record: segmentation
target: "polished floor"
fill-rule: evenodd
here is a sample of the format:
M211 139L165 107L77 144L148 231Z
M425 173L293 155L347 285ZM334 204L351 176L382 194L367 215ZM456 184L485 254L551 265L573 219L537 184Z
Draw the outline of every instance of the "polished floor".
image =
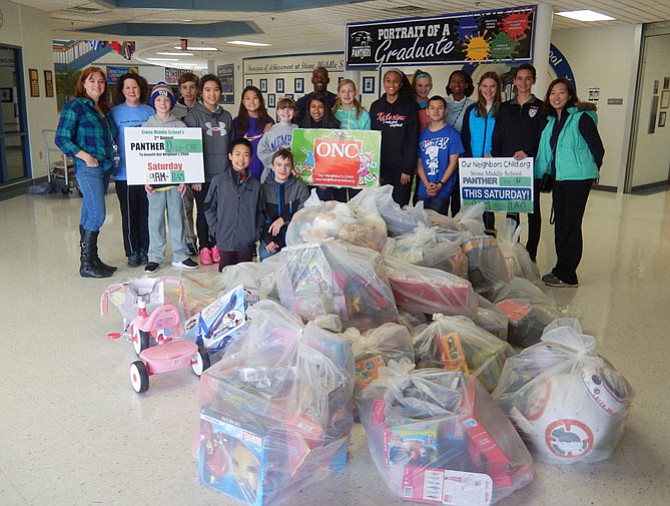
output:
M222 505L239 504L199 484L191 447L198 414L197 379L188 369L154 378L146 395L137 395L130 387L127 370L135 355L127 342L106 340L107 333L119 330L120 322L117 312L100 318L99 298L108 283L143 274L125 267L122 249L118 205L114 195L108 195L108 218L100 236L103 260L121 267L114 278L106 280L81 279L78 275L78 233L79 199L27 195L0 202L0 328L2 344L0 359L0 506L118 505ZM611 459L597 465L566 467L534 464L535 478L530 485L499 503L504 506L661 505L670 504L670 382L664 371L670 369L670 192L639 197L594 191L589 202L584 228L586 243L578 289L545 289L563 302L581 310L584 330L598 339L599 351L624 374L637 391L625 435ZM286 505L407 505L388 491L371 461L360 425L354 428L347 468L330 479L308 487ZM537 261L544 274L552 265L552 231L548 223L548 206L543 202L545 228ZM217 276L214 266L198 271L200 279ZM173 268L166 266L158 273L177 274Z

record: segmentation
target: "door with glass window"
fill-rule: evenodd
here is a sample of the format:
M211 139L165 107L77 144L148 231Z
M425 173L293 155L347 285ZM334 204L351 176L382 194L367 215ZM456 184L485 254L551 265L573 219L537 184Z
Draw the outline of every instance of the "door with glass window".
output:
M24 98L21 59L21 49L0 45L0 107L2 115L2 121L0 125L0 186L27 178L26 148L28 140L25 126L26 122L24 116Z

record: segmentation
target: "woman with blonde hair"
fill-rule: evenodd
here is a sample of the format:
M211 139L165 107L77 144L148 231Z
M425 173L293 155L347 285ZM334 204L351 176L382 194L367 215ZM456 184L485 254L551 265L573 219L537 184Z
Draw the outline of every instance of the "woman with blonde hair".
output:
M340 123L340 129L361 130L370 130L370 116L357 99L357 91L354 81L347 79L343 79L338 83L337 92L337 98L332 110L335 116Z

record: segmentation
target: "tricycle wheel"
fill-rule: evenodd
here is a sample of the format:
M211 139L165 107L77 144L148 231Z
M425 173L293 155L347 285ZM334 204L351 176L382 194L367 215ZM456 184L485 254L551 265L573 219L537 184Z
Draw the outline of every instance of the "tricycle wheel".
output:
M134 390L138 393L142 393L148 390L149 384L149 375L145 363L141 361L136 361L131 364L130 369L130 379Z
M193 371L196 375L196 376L200 377L203 372L210 367L210 362L209 355L207 351L204 347L199 347L198 351L194 355L195 362L192 366Z
M150 333L137 329L135 334L133 337L133 342L134 350L138 356L141 352L149 347Z

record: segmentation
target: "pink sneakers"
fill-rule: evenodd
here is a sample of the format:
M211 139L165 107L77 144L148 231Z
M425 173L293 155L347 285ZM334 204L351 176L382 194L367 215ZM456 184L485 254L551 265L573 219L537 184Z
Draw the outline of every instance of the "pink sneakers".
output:
M212 265L213 263L212 253L210 249L205 247L201 248L199 253L200 263L202 265ZM218 255L218 250L217 252L217 257Z
M212 259L214 263L218 264L220 260L220 254L218 249L216 245L211 248L211 253Z

